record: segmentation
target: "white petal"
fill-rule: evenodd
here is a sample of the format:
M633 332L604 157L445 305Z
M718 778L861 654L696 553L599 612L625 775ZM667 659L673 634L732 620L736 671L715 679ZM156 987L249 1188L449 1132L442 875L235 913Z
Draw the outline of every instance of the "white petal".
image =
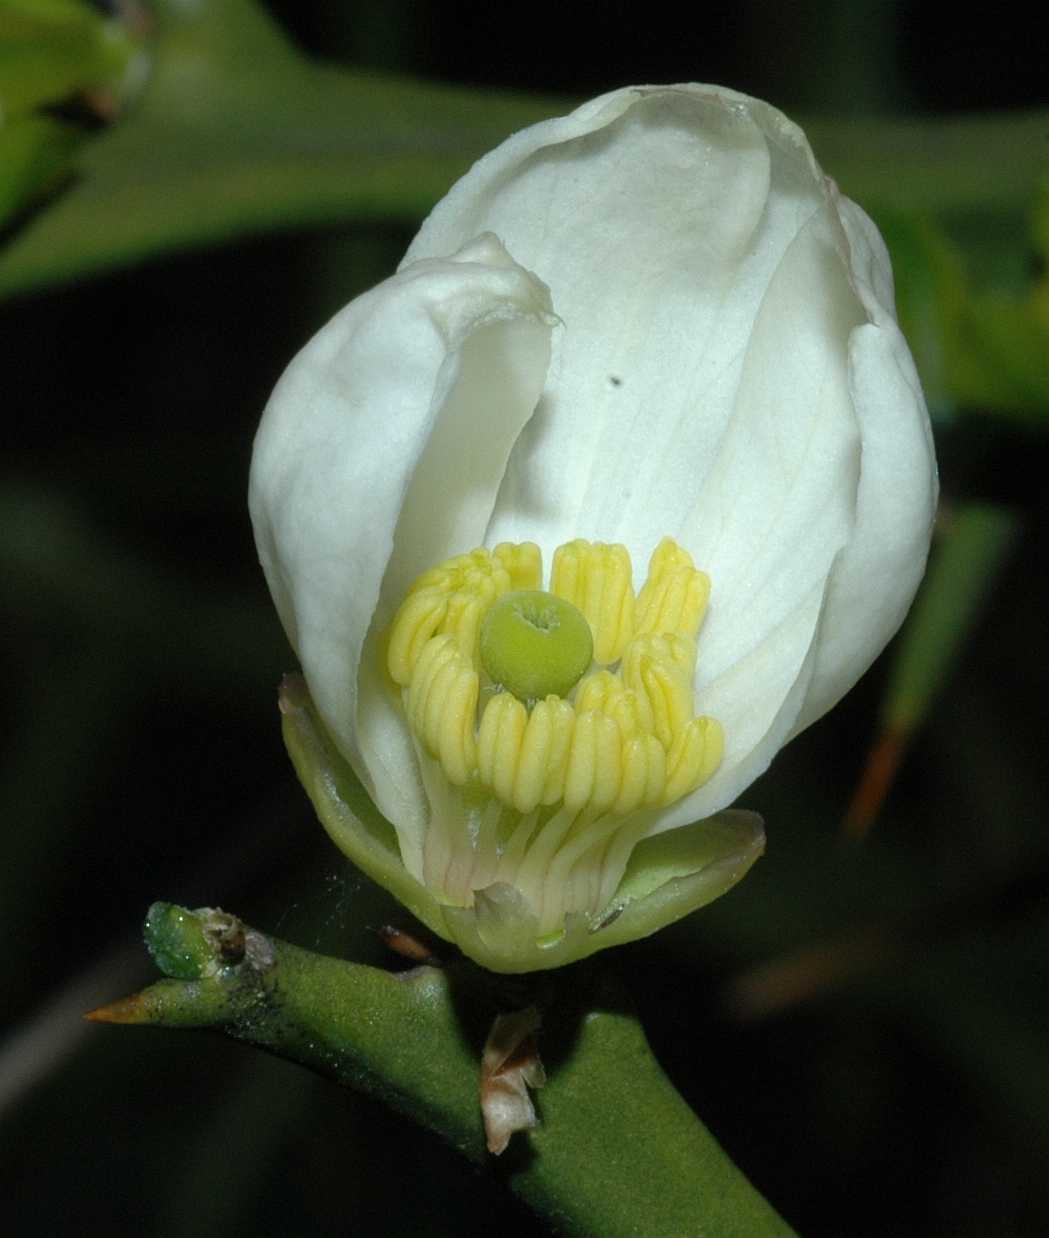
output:
M843 198L838 204L849 246L855 285L869 316L869 323L856 329L850 339L850 386L862 441L855 524L851 539L834 567L821 624L818 651L808 698L794 733L817 719L849 690L900 626L924 572L938 494L937 475L932 434L919 381L911 355L895 321L891 266L883 241L868 217L853 203Z
M434 211L409 251L409 258L448 251L482 228L497 231L515 258L548 282L561 320L543 402L513 451L486 540L537 539L546 551L576 535L624 542L640 565L663 534L676 535L713 578L711 609L701 637L696 708L720 718L726 729L726 755L716 779L666 815L661 829L720 809L757 775L789 736L836 700L866 667L905 612L921 570L933 497L927 420L910 363L892 317L889 267L863 216L822 177L801 131L769 106L718 88L690 86L621 91L518 135L479 163Z
M757 272L742 296L736 295L740 262L749 254L768 202L770 160L765 138L746 112L713 96L670 90L654 92L624 91L518 135L480 162L433 212L407 256L448 252L479 229L493 229L516 258L549 282L555 310L566 325L557 335L550 376L539 412L515 449L490 532L490 540L533 538L547 550L575 536L619 537L642 564L667 528L663 508L672 506L679 521L687 495L699 492L694 462L709 459L727 414L743 347L764 281ZM757 265L772 271L780 255L768 251Z
M250 503L259 553L273 595L325 725L410 853L425 819L425 803L403 722L390 707L375 657L366 657L358 695L358 669L367 634L384 626L411 579L447 552L481 544L511 445L534 409L545 379L552 319L547 287L512 261L494 237L482 237L448 257L413 264L345 308L301 351L285 372L267 407L257 436L252 467Z

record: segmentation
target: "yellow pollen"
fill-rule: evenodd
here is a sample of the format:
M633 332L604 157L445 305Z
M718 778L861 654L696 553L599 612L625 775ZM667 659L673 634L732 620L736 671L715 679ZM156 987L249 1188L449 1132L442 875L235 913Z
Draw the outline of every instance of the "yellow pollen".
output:
M520 817L522 839L534 829L536 812L556 813L556 828L582 848L580 825L667 805L689 794L713 775L722 759L723 733L716 719L694 715L694 682L698 636L710 594L709 577L695 568L688 552L666 537L651 556L647 579L635 599L629 555L623 546L574 540L555 551L549 592L578 608L592 631L594 665L566 696L523 701L489 681L480 658L480 626L496 601L509 592L542 589L542 561L537 545L505 543L454 557L421 575L410 589L392 623L386 649L387 665L415 740L454 787L470 786Z

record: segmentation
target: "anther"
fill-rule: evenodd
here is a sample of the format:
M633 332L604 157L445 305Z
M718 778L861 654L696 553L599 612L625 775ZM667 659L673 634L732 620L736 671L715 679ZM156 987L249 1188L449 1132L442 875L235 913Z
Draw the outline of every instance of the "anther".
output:
M664 538L651 556L648 577L638 596L636 611L636 631L640 634L671 634L694 640L702 623L710 593L709 576L694 567L691 556L670 538Z
M558 547L554 557L551 576L551 591L575 605L585 616L593 631L595 660L601 665L608 665L618 660L634 629L634 599L630 559L625 547L619 544L590 543L582 538Z

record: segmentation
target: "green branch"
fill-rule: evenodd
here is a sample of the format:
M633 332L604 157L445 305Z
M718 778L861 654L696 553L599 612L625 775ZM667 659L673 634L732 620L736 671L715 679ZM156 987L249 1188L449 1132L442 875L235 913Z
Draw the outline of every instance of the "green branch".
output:
M265 936L226 913L155 904L146 922L146 940L158 964L170 977L88 1016L97 1022L218 1029L375 1096L442 1135L472 1161L491 1164L512 1189L564 1234L608 1238L644 1233L647 1238L677 1238L685 1234L714 1238L787 1236L791 1231L737 1169L673 1088L652 1055L637 1020L595 968L581 964L538 981L539 989L525 989L530 982L493 976L462 959L445 968L423 966L398 974L314 954ZM498 1163L487 1157L478 1099L480 1052L494 1015L530 1001L539 1004L543 1021L538 1044L549 1080L537 1097L540 1126L516 1137Z

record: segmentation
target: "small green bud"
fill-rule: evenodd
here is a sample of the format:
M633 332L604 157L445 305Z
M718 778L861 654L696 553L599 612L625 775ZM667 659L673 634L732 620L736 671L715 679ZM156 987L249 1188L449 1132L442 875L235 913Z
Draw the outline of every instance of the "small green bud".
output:
M179 979L195 979L200 977L214 957L214 948L208 940L200 916L172 903L156 902L149 909L144 928L145 943L158 968L167 976Z

